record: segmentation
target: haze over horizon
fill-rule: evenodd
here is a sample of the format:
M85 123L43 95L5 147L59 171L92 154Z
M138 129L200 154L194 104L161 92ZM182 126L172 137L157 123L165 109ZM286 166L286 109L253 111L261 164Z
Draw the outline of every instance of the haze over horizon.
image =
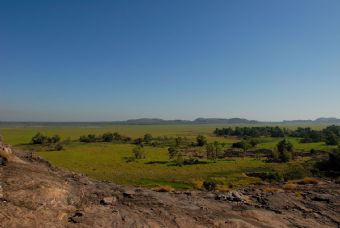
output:
M303 0L299 1L203 1L87 1L14 1L0 1L0 121L115 121L139 118L152 118L193 120L198 117L227 118L236 117L262 121L275 121L303 119L315 119L321 117L340 117L340 42L340 1Z

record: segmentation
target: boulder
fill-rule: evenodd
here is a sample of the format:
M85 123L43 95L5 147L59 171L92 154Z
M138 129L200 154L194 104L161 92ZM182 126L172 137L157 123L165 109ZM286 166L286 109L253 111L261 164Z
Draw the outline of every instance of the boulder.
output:
M100 202L100 204L105 205L115 205L117 201L117 198L115 197L104 197Z
M135 191L131 190L126 190L128 191L123 192L123 196L127 198L133 198L134 194L135 196Z
M218 194L216 197L217 200L229 201L238 202L246 202L248 201L248 197L247 197L240 193L236 191L231 191L226 194Z

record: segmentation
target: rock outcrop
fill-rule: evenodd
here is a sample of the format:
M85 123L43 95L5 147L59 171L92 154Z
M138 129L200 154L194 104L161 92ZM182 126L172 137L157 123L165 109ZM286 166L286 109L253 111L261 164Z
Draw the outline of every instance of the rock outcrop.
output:
M324 181L316 185L308 185L298 186L295 190L271 192L264 190L264 186L253 186L226 193L191 191L158 192L148 189L119 186L111 183L95 181L81 175L59 169L38 157L34 153L11 150L5 152L11 155L4 166L0 166L0 227L143 227L340 227L340 213L339 184L331 181Z

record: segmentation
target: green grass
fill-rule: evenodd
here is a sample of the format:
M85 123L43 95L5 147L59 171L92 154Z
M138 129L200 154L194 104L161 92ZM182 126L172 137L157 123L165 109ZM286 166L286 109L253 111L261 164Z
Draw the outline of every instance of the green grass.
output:
M111 181L120 184L147 186L151 187L159 185L169 185L175 188L189 188L192 180L203 180L211 178L221 177L228 178L228 181L235 182L235 185L240 184L239 179L243 172L256 171L258 167L267 165L263 161L255 160L248 158L239 158L232 161L221 160L216 162L208 162L207 164L189 165L180 167L174 166L169 162L166 148L162 148L146 147L147 157L146 159L137 160L133 162L126 162L124 158L130 156L133 145L125 144L98 143L92 144L85 144L77 143L66 147L65 150L57 152L37 152L43 157L55 165L74 171L84 173L96 179ZM149 162L154 162L156 161L161 163L146 164ZM247 184L254 181L251 177Z
M111 181L118 184L151 187L163 185L168 185L178 189L184 189L191 188L193 181L198 180L203 181L209 179L213 179L222 185L231 186L235 187L259 182L259 178L249 177L243 173L275 169L276 170L283 170L287 168L287 164L279 164L267 163L261 160L255 160L251 158L238 158L231 160L219 160L215 163L211 162L204 164L189 165L180 167L176 166L172 166L168 159L167 148L146 147L147 158L127 163L125 158L131 156L134 145L126 144L100 143L95 143L89 144L76 142L72 142L64 146L64 150L52 152L50 151L42 151L36 152L41 156L55 165L70 170L83 173L95 179ZM118 132L123 135L129 136L133 138L141 137L146 133L150 133L154 136L185 136L192 140L199 134L205 135L210 142L215 141L225 142L229 148L234 142L240 141L236 138L229 138L215 137L211 132L217 127L224 127L220 125L124 125L119 125L102 128L62 127L46 128L12 128L0 129L0 134L4 136L6 143L19 147L29 148L25 144L29 143L33 135L39 132L49 135L59 134L63 140L69 138L72 140L78 139L80 135L93 134L101 134L105 132ZM330 150L332 147L327 146L323 143L300 144L298 139L291 138L291 140L297 150L308 151L313 148L323 150ZM280 139L266 138L260 138L260 143L256 148L262 148L273 149ZM37 151L40 147L32 146L29 147Z

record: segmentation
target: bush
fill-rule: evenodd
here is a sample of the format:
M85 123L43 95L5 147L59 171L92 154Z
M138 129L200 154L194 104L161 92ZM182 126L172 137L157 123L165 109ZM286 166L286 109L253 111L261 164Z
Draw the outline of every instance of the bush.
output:
M151 134L148 133L144 135L143 140L145 143L149 144L153 138Z
M207 180L203 182L203 186L207 191L211 191L215 190L217 185L215 181L209 180Z
M81 136L79 139L80 142L91 143L98 141L96 139L96 135L92 134L90 134L86 136Z
M293 165L289 167L288 167L287 171L285 171L282 175L283 179L286 181L290 180L294 180L301 179L307 176L309 176L311 175L310 171L301 165Z
M219 142L215 141L216 142L207 144L206 150L207 154L207 158L210 160L211 160L215 161L219 155L220 155L223 150L223 147Z
M47 137L44 135L40 133L38 133L34 136L33 136L31 140L32 144L45 144L47 141Z
M320 162L316 164L316 168L321 171L326 172L327 175L336 176L340 176L340 146L338 146L338 148L333 150L333 152L329 153L328 158L329 159Z
M40 133L37 133L36 135L32 137L31 142L33 144L41 144L39 145L48 144L54 144L60 142L60 136L56 135L49 137L46 136Z
M63 146L62 145L58 143L59 144L53 144L49 145L48 149L46 150L51 151L59 151L63 150Z
M280 154L281 153L282 153L286 151L291 152L293 151L293 146L291 142L290 142L286 139L285 139L281 141L277 144L277 148Z
M197 146L201 146L201 147L207 144L207 140L205 136L202 135L198 135L196 138Z
M326 135L325 141L327 145L338 145L340 140L339 141L339 137L335 134L336 133L330 132Z
M277 144L278 156L278 161L283 162L287 162L291 160L292 159L292 155L293 147L292 143L285 139L281 141Z
M199 164L199 160L196 158L187 158L189 159L184 159L183 164L184 165L190 165Z
M52 144L60 142L60 137L57 135L53 135L55 136L49 137L47 138L47 142L49 143L53 143Z
M138 146L134 148L132 152L133 152L134 157L137 159L142 159L146 157L146 154L143 147L142 146Z
M183 166L184 163L184 159L182 155L180 154L178 154L176 160L174 161L176 166Z
M170 159L172 159L176 156L178 152L176 147L172 146L168 148L168 154Z
M279 154L279 160L282 162L287 162L291 160L292 158L292 153L287 151L283 151L285 152Z
M113 134L108 132L109 133L104 133L102 136L102 141L105 142L112 142L114 138Z

